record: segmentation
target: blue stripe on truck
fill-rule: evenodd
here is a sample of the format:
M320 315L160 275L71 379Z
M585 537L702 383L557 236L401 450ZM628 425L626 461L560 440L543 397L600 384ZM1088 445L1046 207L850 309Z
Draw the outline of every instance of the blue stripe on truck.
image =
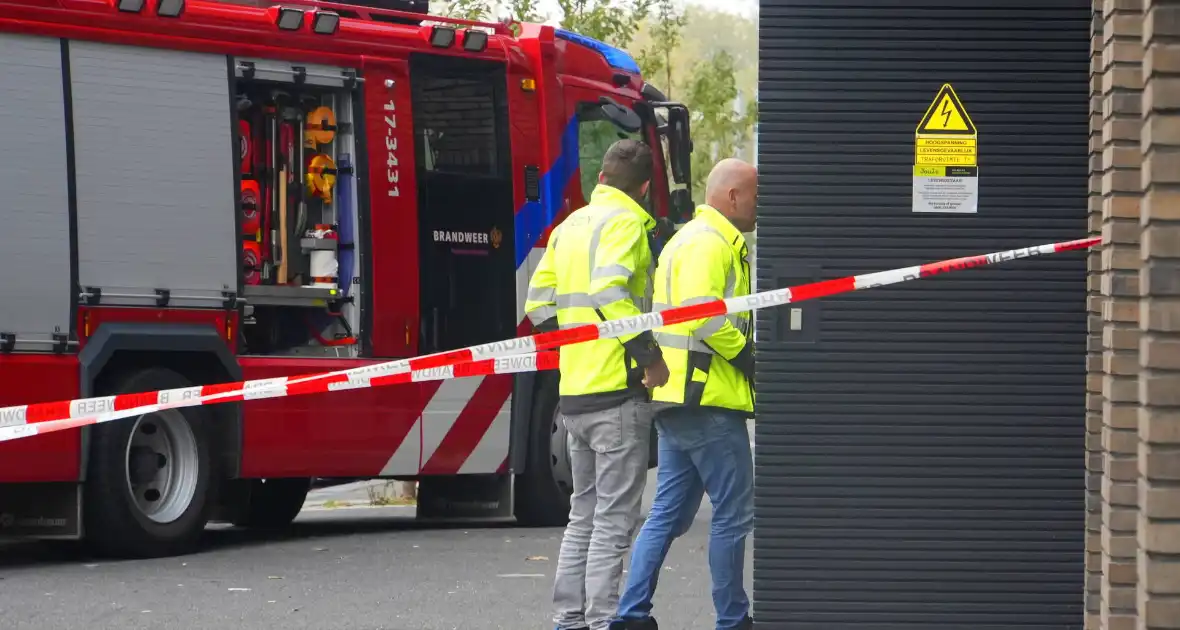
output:
M539 202L526 202L515 215L515 244L516 268L519 269L546 229L552 225L563 206L566 190L571 179L577 170L579 162L578 139L578 122L576 117L568 122L562 134L560 151L550 166L541 176L540 183L541 197Z

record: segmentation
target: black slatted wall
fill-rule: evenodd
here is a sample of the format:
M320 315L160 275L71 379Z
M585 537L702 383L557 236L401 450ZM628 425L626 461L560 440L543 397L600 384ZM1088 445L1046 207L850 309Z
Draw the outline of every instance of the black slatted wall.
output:
M797 331L788 307L759 315L754 596L758 627L798 630L1016 630L1081 628L1083 612L1085 316L1085 256L1076 253L1003 264L798 305ZM1088 109L1091 0L762 0L760 16L760 202L758 284L761 289L1086 236L1088 176ZM980 196L977 215L917 215L910 210L914 128L943 83L951 82L979 130Z

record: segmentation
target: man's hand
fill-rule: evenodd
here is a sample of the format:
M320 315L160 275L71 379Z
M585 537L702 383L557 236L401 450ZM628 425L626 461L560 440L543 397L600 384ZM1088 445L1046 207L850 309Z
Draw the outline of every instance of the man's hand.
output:
M649 366L645 368L645 375L643 381L644 386L651 389L665 385L670 377L669 369L662 356Z

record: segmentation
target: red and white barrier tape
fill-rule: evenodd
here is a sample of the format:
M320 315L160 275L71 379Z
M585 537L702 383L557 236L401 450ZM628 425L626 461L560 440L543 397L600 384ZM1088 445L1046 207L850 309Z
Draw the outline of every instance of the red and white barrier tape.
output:
M328 375L296 384L285 378L244 381L244 388L225 391L226 385L242 385L238 383L200 386L53 403L48 405L71 405L70 412L82 411L75 416L41 421L31 420L29 424L0 427L0 442L152 413L161 410L228 402L319 393L484 375L520 373L556 369L559 361L557 352L538 352L402 373L366 378L357 378L342 374Z
M201 386L163 392L151 392L0 408L0 437L0 441L49 432L48 423L55 423L56 430L139 415L162 409L341 390L487 374L514 373L557 368L539 366L553 359L540 357L540 351L592 340L635 334L671 324L760 309L909 281L959 270L1062 252L1085 249L1101 243L1101 236L1041 245L817 282L625 318L473 346L467 348L333 372ZM530 360L536 365L524 367Z

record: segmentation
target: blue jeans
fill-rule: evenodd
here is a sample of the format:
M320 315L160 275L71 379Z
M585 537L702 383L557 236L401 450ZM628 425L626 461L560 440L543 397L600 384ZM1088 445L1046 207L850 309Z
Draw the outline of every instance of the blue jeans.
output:
M753 463L745 415L713 409L684 407L660 411L655 418L659 439L659 457L656 493L651 511L634 544L627 584L619 604L619 617L623 619L642 619L650 616L660 570L673 540L688 531L700 506L704 494L708 493L713 507L708 558L712 582L712 595L717 618L716 629L727 630L738 627L749 612L749 600L744 588L745 541L753 526Z

